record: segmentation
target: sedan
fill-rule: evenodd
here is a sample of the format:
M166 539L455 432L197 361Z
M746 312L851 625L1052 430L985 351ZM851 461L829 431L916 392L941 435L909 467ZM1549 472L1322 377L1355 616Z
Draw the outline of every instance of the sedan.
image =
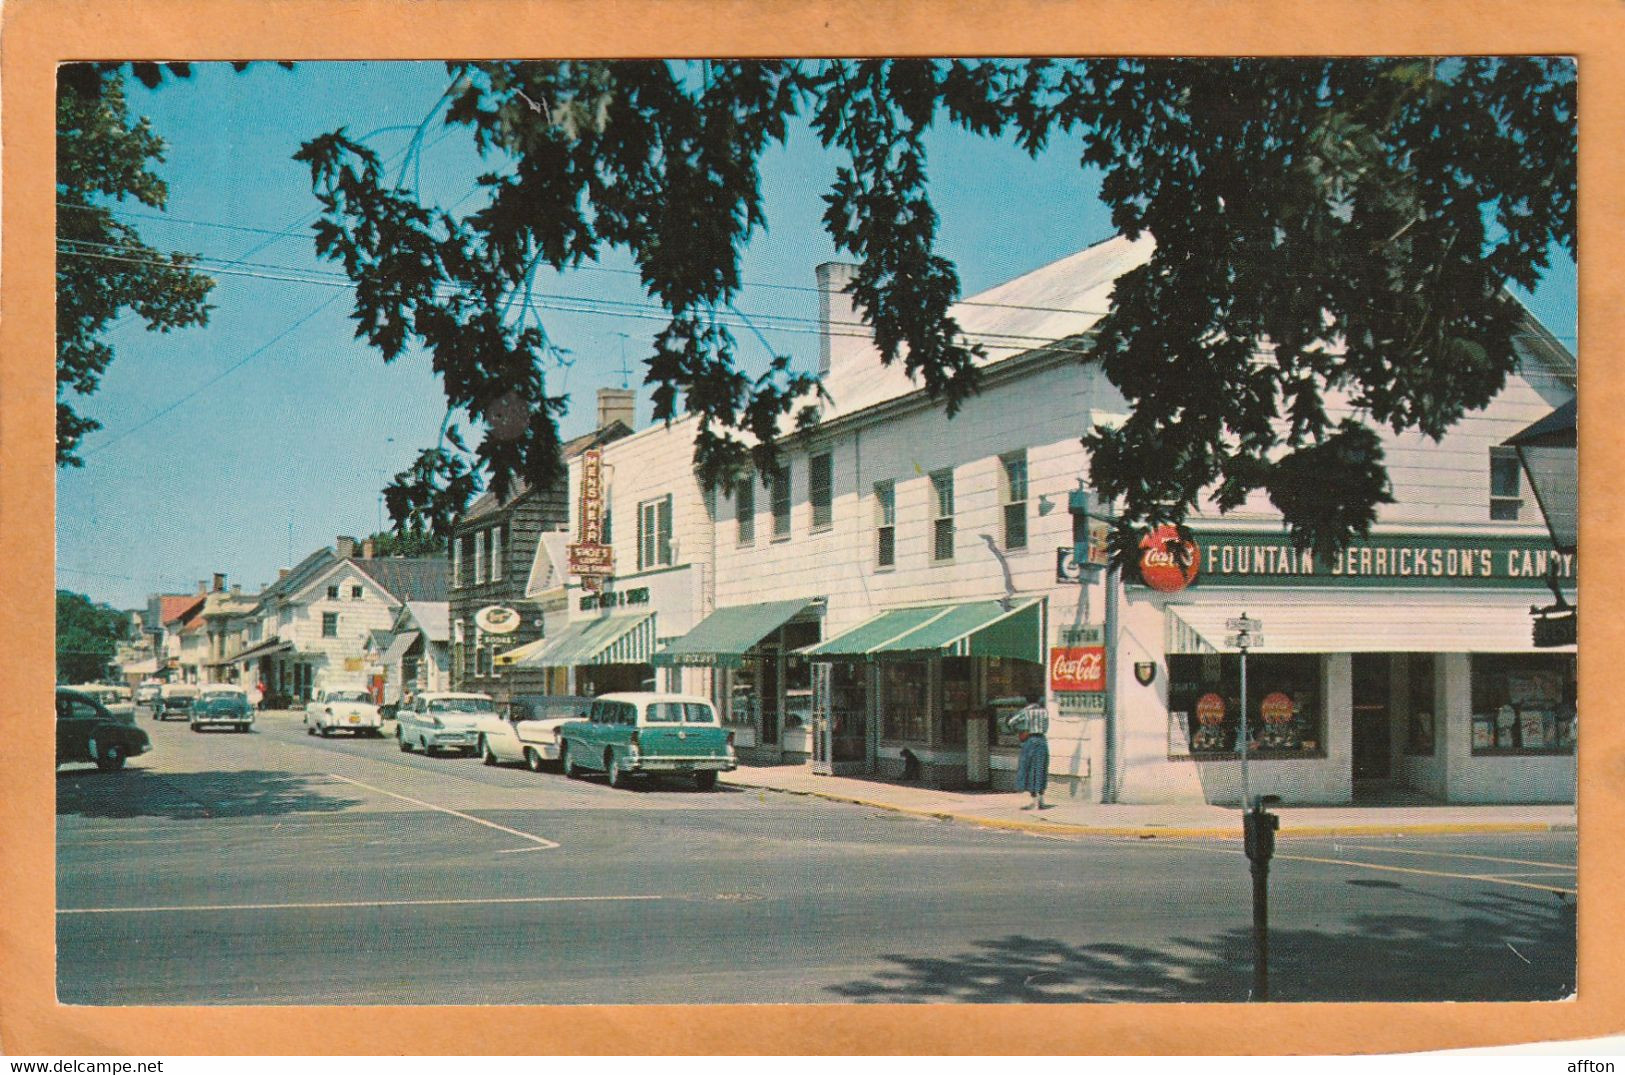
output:
M151 746L148 735L134 724L133 718L121 718L111 713L96 700L78 691L58 690L56 694L57 728L56 765L74 762L91 762L104 771L115 771L123 767L127 758L147 752Z
M567 722L583 719L591 707L592 698L569 696L543 696L523 699L513 703L506 718L492 714L482 718L476 726L478 737L476 749L487 765L524 763L534 772L540 772L546 763L558 761L560 741L559 728Z
M211 684L202 688L189 711L189 727L194 732L200 732L206 728L223 727L239 732L249 732L254 722L254 712L245 691L238 686Z
M353 689L320 690L305 707L304 718L308 734L328 737L338 731L347 731L358 737L362 736L377 737L382 735L382 717L379 708L365 690Z
M477 725L488 719L498 719L495 702L486 694L454 692L429 692L417 697L412 706L401 708L397 714L396 735L401 752L419 749L427 755L442 749L456 750L461 753L472 753L478 741Z

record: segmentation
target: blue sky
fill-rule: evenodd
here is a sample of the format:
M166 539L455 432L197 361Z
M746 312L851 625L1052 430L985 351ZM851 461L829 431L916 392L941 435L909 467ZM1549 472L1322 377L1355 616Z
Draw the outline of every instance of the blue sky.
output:
M410 352L391 364L353 335L349 294L314 253L307 228L316 211L306 167L290 159L304 139L342 126L367 140L395 169L450 78L441 63L302 63L293 72L262 65L236 75L226 65L195 65L193 79L148 92L131 83L131 104L167 141L168 210L160 220L133 202L124 209L151 246L202 253L217 283L208 327L155 335L130 316L108 336L118 353L97 394L74 405L104 425L83 442L84 468L58 471L58 585L124 608L140 605L148 593L186 591L217 570L251 591L337 534L363 535L380 527L379 489L437 436L446 407L426 354ZM1035 162L1011 145L944 132L929 147L941 252L956 262L967 296L1067 255L1112 234L1095 175L1078 168L1075 146L1059 142ZM803 129L761 166L768 226L746 249L740 310L760 323L768 343L806 370L816 364L814 266L837 255L819 220L836 161ZM570 364L548 371L550 391L569 391L575 404L563 427L567 437L590 427L597 387L622 383L622 358L639 393L638 421L651 417L640 364L663 320L622 256L536 285L540 305L593 311L542 310L547 330ZM473 177L499 162L479 161L465 128L443 128L436 118L405 176L427 199L465 211L478 205ZM1574 265L1559 253L1553 269L1529 301L1533 312L1572 349L1576 320ZM767 349L746 331L736 333L751 365L766 362Z

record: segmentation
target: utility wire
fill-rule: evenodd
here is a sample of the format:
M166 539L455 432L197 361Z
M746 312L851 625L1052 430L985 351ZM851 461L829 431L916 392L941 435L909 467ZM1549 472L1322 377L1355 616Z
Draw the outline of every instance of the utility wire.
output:
M126 429L83 453L87 458L100 453L168 414L186 402L195 397L266 352L274 345L314 318L341 297L343 293L336 293L308 313L291 324L228 368L135 425Z

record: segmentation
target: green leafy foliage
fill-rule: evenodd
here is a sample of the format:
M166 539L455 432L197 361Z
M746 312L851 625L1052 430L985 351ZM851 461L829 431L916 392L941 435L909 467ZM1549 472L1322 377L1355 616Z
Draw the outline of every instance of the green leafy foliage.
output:
M121 640L125 639L128 626L128 615L108 606L92 602L86 595L62 590L56 592L56 668L58 683L79 683L98 682L103 678Z
M430 557L446 553L448 547L445 538L423 530L398 532L392 531L374 532L367 540L373 541L375 557Z
M540 325L507 316L538 264L567 269L615 247L632 254L646 288L672 315L645 361L659 419L697 416L696 464L703 481L727 486L747 463L771 470L785 418L806 429L817 386L781 358L754 380L741 371L735 341L715 317L740 291L739 251L764 221L757 161L801 122L844 157L825 196L824 224L839 249L860 262L851 293L885 363L901 360L952 416L977 386L977 357L951 314L961 288L955 267L938 253L924 135L938 122L987 136L1010 134L1035 155L1062 133L1082 141L1081 164L1103 173L1102 194L1123 234L1155 236L1151 260L1117 280L1110 311L1092 333L1091 354L1130 405L1123 424L1083 431L1095 494L1120 506L1116 554L1126 560L1146 524L1181 521L1200 505L1232 510L1260 490L1282 511L1298 545L1330 553L1367 529L1391 492L1374 425L1436 437L1496 394L1516 362L1512 342L1520 313L1505 286L1536 283L1554 240L1574 251L1575 81L1571 62L1538 58L1205 60L529 62L451 64L445 122L468 127L479 150L499 163L483 179L491 204L459 219L384 178L372 153L337 131L302 147L323 212L315 242L357 281L356 330L392 360L414 341L430 351L451 403L479 422L516 393L532 417L518 429L490 430L469 460L439 444L389 489L392 519L441 532L486 476L500 494L518 474L539 485L559 477L556 421L564 401L547 395L541 371L551 345Z

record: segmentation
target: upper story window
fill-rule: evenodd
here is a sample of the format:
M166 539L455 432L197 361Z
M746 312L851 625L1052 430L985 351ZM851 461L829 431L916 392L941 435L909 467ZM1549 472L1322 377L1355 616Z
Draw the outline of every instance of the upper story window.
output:
M756 479L753 472L743 477L734 488L736 532L737 545L746 546L754 544L755 496Z
M352 584L350 591L350 596L352 600L360 600L363 596L363 587L359 584Z
M772 516L772 535L774 540L782 540L790 537L791 502L790 479L790 468L787 461L769 476L770 508Z
M490 577L493 582L501 581L504 573L503 552L506 526L497 526L490 529Z
M880 568L889 568L895 565L895 536L896 524L895 483L891 481L875 483L876 563Z
M1515 448L1491 447L1490 452L1490 516L1491 520L1512 521L1519 519L1522 502L1522 476L1520 463Z
M672 497L668 496L639 503L638 544L638 570L672 564Z
M954 515L954 477L952 469L934 472L930 475L933 515L932 560L944 561L953 559L955 538Z
M808 496L811 507L811 527L814 532L829 529L833 522L832 494L833 490L833 456L829 451L809 456L808 473Z
M481 530L474 535L473 580L474 584L478 585L487 581L486 570L486 559L487 531Z
M327 638L336 638L338 634L338 624L339 614L335 612L327 612L322 614L322 637Z
M1007 550L1027 548L1027 512L1028 480L1026 450L1001 456L1001 499L1003 520L1003 545Z
M327 586L326 594L328 599L333 600L338 600L340 589L339 585L335 584Z

